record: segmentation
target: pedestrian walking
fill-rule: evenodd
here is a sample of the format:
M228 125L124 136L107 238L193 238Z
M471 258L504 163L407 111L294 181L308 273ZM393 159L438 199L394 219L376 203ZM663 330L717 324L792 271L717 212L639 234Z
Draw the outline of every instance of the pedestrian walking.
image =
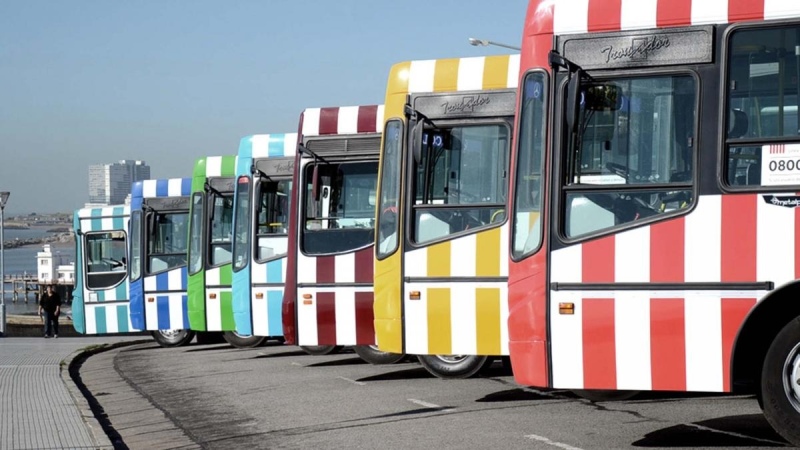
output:
M58 318L60 314L61 300L60 296L54 289L53 285L48 285L45 292L42 296L39 302L39 315L44 317L44 337L46 338L53 337L58 338Z

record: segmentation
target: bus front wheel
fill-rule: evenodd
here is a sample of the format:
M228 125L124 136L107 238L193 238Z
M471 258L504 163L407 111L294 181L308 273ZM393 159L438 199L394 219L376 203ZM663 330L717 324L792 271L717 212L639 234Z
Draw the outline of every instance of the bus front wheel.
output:
M793 444L800 446L800 318L795 318L782 328L773 341L768 349L762 370L761 379L761 394L764 415L772 427L783 437Z
M224 331L223 336L224 340L231 345L237 348L250 348L257 347L263 344L268 338L264 336L249 336L241 335L234 331Z
M436 376L443 379L458 379L469 378L478 372L485 366L492 363L494 359L481 355L418 355L418 359L420 363L427 371Z
M187 344L194 338L195 334L192 330L158 330L150 332L154 339L161 347L179 347Z
M406 356L403 354L397 354L380 351L377 346L371 345L360 345L354 347L353 350L365 361L371 364L376 365L393 364L402 360Z
M319 356L333 354L337 353L344 347L342 346L326 345L328 346L300 346L300 348L310 355Z

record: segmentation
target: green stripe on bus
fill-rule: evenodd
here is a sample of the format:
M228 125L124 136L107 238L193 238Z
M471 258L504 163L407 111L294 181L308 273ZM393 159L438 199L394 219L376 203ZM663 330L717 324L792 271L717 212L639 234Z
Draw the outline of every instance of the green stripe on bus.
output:
M116 299L117 300L129 300L128 295L128 289L127 282L124 282L115 287Z
M232 331L236 330L236 327L233 315L232 300L232 292L229 290L220 292L221 323L222 331Z
M227 264L220 267L219 270L220 281L220 285L230 287L232 286L232 264Z
M222 159L221 176L226 177L232 177L236 175L236 169L235 165L236 161L236 156L223 156Z
M107 333L106 312L104 307L95 307L94 309L95 313L95 317L96 331L97 334L102 334Z
M128 324L128 309L127 305L117 305L117 320L118 332L124 333L129 331Z

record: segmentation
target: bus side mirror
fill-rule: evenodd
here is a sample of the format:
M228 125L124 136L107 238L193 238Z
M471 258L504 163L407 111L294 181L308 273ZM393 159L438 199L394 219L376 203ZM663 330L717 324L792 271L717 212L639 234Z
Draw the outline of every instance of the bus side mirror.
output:
M422 157L423 136L424 126L424 121L419 120L415 125L412 131L412 136L411 145L413 157L415 162L418 163L421 161Z
M146 220L148 228L148 232L149 236L151 236L155 235L155 230L156 214L152 212L151 212L147 214L147 218Z
M312 176L312 197L314 201L319 201L320 197L320 193L319 178L320 178L319 171L319 165L315 164L313 169Z
M571 134L578 130L576 130L580 108L580 102L581 98L580 89L580 81L583 75L583 71L579 69L573 72L568 82L567 89L566 119L567 127Z

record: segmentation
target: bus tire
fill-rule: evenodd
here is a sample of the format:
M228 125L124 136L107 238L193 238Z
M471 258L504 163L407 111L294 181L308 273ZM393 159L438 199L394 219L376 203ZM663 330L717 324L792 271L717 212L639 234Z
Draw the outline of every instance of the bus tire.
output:
M783 437L794 445L800 445L800 318L795 318L782 328L770 345L762 368L760 388L764 415L772 427Z
M328 346L300 346L300 348L310 355L319 356L333 354L337 353L344 347L342 346L326 345Z
M483 355L418 355L417 357L421 365L430 373L442 379L459 379L468 378L476 374L485 366L493 362L493 358Z
M223 336L224 340L231 345L237 348L250 348L257 347L263 344L268 338L264 336L247 336L241 335L233 331L224 331Z
M573 393L580 397L593 402L624 401L630 399L639 393L639 391L619 390L573 390Z
M380 351L376 345L357 345L353 349L357 355L367 362L374 365L394 364L402 360L406 356L403 354L397 354Z
M195 336L195 332L188 330L159 330L150 332L154 339L160 346L165 348L172 347L177 347L187 345Z

